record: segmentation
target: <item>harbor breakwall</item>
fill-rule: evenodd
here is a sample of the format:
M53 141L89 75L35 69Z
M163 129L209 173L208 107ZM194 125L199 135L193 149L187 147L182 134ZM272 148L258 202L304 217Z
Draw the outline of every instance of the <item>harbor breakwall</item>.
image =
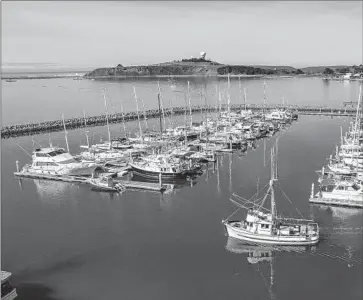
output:
M26 135L30 135L61 131L64 130L63 121L61 120L46 121L34 123L10 125L2 126L1 133L1 138L8 138ZM356 110L352 108L341 109L312 106L297 106L291 105L287 106L279 105L265 105L267 106L248 104L247 109L255 111L257 110L262 111L263 109L267 110L274 109L287 109L292 110L299 114L323 115L336 116L343 116L354 115ZM106 124L106 114L97 116L77 117L63 120L67 130L95 126L101 126ZM120 113L109 113L108 118L110 123L118 123L138 120L138 116L136 112L129 112L124 114ZM169 117L171 114L178 115L189 114L189 108L183 107L176 107L172 108L164 109L164 113L165 117ZM219 112L219 107L208 105L196 105L191 108L193 113L208 112ZM160 112L159 109L146 110L146 118L156 118L160 116ZM237 105L231 105L231 111L237 111L246 108L242 103ZM144 119L144 112L139 112L140 120ZM222 105L222 110L226 110L228 106Z

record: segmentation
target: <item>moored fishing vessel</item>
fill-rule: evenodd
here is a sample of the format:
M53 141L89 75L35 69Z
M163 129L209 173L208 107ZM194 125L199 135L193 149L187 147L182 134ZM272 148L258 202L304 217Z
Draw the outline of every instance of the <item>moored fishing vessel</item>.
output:
M150 160L142 158L130 161L129 164L132 168L132 171L137 175L142 176L140 177L158 179L160 175L163 179L169 179L184 178L188 175L189 171L183 164L170 160L166 156L160 155L154 160Z
M312 245L318 243L319 239L319 231L318 224L311 220L305 219L287 218L277 215L274 191L274 185L277 179L274 161L274 149L271 149L271 178L269 183L269 187L265 195L261 200L259 204L246 200L241 197L234 195L238 200L247 202L244 205L233 199L229 199L240 208L247 209L247 215L245 220L236 221L223 220L222 223L226 228L228 236L248 242L254 243L280 245ZM271 201L271 211L263 207L263 206L269 194ZM251 207L246 206L253 204Z

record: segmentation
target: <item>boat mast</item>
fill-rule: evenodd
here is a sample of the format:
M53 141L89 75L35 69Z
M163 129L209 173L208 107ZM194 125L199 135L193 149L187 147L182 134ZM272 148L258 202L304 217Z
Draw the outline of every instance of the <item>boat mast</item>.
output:
M121 109L123 124L123 126L125 137L127 136L126 129L125 121L123 107L122 101L120 104L121 105Z
M209 117L208 111L209 113L207 103L207 87L205 82L204 87L204 96L205 104L204 102L205 108L205 115L206 123L207 125L208 115Z
M157 95L158 97L158 101L159 111L160 125L160 129L161 137L163 132L162 121L162 113L161 108L160 97L160 93L159 91Z
M192 110L191 105L190 90L190 83L188 80L188 99L189 105L190 121L190 128L192 128Z
M247 91L245 87L244 90L244 108L246 112L247 110L247 105L246 107L247 97Z
M87 143L88 148L90 148L88 133L87 128L86 130L87 126L86 119L85 111L83 110L84 121L85 125L85 132Z
M142 129L140 119L139 113L138 100L136 92L136 89L134 85L133 86L134 95L136 103L137 115L139 127L140 134L140 138L143 139Z
M264 97L263 112L263 117L265 120L265 113L266 99L266 84L265 80L263 84L264 92Z
M143 111L145 124L146 130L148 130L147 115L145 108L144 102L142 98L141 100L143 107Z
M63 125L65 133L65 137L67 149L68 154L70 152L69 149L68 139L67 136L68 132L67 132L65 124L64 117L63 113L62 112L62 117Z
M164 111L162 97L160 85L160 83L158 80L158 92L160 96L160 103L162 114L164 128L166 128L165 114Z
M271 151L271 176L270 183L271 201L271 208L272 224L274 221L276 212L275 201L274 189L275 173L274 153L274 148L272 148Z
M231 122L230 107L230 75L228 72L228 91L227 95L228 99L228 111L229 123Z
M221 116L222 102L221 95L220 86L218 90L219 104L219 118Z
M103 96L105 105L106 117L106 121L108 133L109 145L109 149L111 149L111 137L109 124L108 115L107 105L106 94L105 90L103 90Z

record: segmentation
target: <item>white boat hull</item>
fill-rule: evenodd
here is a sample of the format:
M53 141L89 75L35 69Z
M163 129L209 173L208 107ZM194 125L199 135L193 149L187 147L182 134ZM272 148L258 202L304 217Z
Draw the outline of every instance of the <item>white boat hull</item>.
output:
M286 236L278 235L274 236L270 235L266 235L266 236L249 232L240 228L236 228L232 226L225 222L224 224L227 231L228 236L237 239L256 244L261 244L284 245L295 245L299 246L304 245L312 245L318 243L319 239L319 236L304 237L302 236Z

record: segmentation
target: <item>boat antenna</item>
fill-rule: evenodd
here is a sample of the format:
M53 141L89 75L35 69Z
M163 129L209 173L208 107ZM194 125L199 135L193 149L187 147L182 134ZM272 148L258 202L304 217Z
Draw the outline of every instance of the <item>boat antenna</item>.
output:
M68 137L67 139L68 132L67 132L64 118L64 114L62 112L62 117L63 125L65 133L65 138L67 150L68 154L70 152L69 150Z
M102 89L103 96L105 105L106 117L106 121L108 133L109 143L109 149L111 149L111 137L109 123L108 116L107 103L106 94L106 90L104 89Z

